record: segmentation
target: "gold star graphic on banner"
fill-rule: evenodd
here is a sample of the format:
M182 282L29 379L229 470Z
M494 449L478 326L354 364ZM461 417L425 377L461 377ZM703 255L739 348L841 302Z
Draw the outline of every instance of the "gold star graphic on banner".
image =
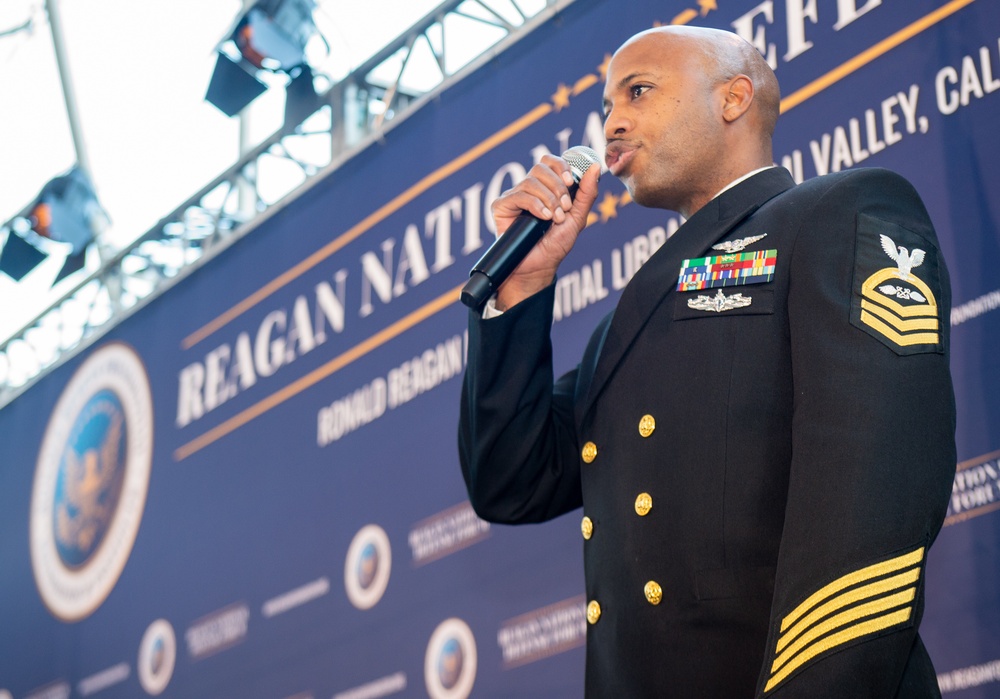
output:
M606 81L607 77L607 73L609 65L611 58L611 54L605 54L603 62L597 68L599 72L600 78L602 81Z
M606 222L611 218L617 217L618 197L609 192L608 192L600 203L597 208L600 214L602 222Z
M671 25L686 25L693 19L697 18L698 14L697 10L690 8L688 8L676 16L671 21Z
M698 0L698 4L701 9L701 15L703 16L707 15L709 11L717 10L718 9L716 0Z
M570 103L570 96L572 92L570 88L564 84L560 84L556 92L551 96L556 113L560 111L564 108L569 107Z

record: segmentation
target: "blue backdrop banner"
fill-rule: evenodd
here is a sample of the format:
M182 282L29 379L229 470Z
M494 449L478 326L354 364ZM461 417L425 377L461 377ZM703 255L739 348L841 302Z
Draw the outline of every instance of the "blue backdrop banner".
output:
M580 143L604 151L601 98L608 56L629 36L654 24L683 23L732 29L752 41L775 67L784 94L774 157L799 180L858 166L884 166L907 176L925 199L953 277L952 362L958 405L958 459L948 519L929 557L923 635L946 697L1000 698L1000 259L1000 7L994 0L636 0L577 0L272 212L249 234L46 377L0 412L0 699L146 696L370 699L383 696L582 697L586 618L578 516L522 527L490 526L471 510L460 473L455 439L468 318L457 292L493 236L488 205L542 156ZM638 208L617 180L605 176L590 224L561 270L555 301L555 370L574 366L594 325L611 310L628 279L682 222L675 213Z

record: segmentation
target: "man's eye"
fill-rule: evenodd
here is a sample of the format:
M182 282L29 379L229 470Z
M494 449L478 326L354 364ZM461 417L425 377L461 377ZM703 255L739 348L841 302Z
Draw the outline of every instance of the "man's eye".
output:
M643 94L650 88L646 85L634 85L630 87L630 93L633 99L640 97Z

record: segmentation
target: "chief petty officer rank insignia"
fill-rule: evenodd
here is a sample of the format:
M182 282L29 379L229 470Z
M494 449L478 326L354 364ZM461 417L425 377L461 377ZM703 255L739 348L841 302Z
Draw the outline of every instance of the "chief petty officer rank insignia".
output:
M851 316L851 323L901 355L942 351L938 297L940 289L936 250L929 240L896 224L864 214L859 216Z

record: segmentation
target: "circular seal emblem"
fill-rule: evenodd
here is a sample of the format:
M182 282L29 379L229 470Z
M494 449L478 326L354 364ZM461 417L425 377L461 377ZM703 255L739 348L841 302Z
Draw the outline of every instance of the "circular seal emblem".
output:
M391 569L391 549L388 537L383 529L377 525L371 524L362 528L354 537L349 547L345 562L344 578L347 595L351 603L357 608L363 610L369 609L380 601L388 585Z
M149 626L141 639L138 656L137 671L141 686L149 695L160 695L171 681L176 659L176 637L172 626L166 619L158 619Z
M475 639L471 629L462 619L450 618L441 623L432 634L425 655L425 684L431 699L466 699L470 694L476 678L477 664L477 655Z
M151 394L145 368L134 350L121 343L111 343L97 350L83 363L63 390L46 428L36 466L30 510L30 554L36 584L43 602L56 617L67 622L79 621L95 611L113 589L129 557L139 527L145 503L152 460L153 422Z

